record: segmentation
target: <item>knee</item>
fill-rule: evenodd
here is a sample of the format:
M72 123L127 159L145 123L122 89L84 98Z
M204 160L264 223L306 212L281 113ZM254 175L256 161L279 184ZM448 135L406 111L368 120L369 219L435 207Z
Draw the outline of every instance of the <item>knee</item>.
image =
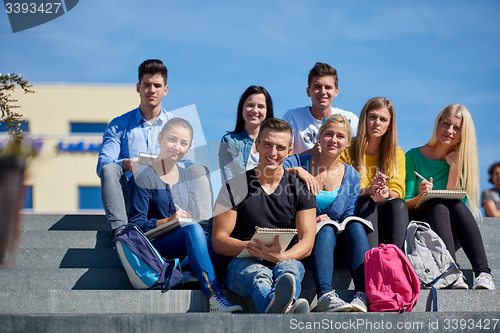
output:
M364 227L362 223L358 222L353 222L346 226L345 232L347 236L353 236L355 237L361 235L365 235L366 237L366 232Z
M276 273L290 273L301 280L305 272L305 269L303 265L300 261L296 260L286 260L278 263L276 265L273 270L273 271L276 275L280 275Z
M315 246L319 246L322 244L330 243L335 245L336 241L336 234L335 229L333 226L329 225L324 225L318 232L315 239Z
M102 181L107 180L111 180L116 179L118 182L121 178L121 177L124 173L123 168L117 164L113 163L109 163L109 164L104 165L101 169L100 177Z
M197 238L195 239L201 238L205 240L206 240L206 237L203 229L199 223L195 222L190 222L192 223L188 223L183 226L184 232L184 233L188 235L192 238Z
M389 203L394 210L396 210L408 211L405 200L401 198L396 198L389 200Z

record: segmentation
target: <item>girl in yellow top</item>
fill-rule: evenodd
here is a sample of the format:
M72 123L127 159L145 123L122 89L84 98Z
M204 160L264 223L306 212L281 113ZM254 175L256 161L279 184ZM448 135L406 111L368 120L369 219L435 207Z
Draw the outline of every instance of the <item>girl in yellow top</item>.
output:
M397 135L394 106L390 100L378 96L369 100L362 109L359 119L357 135L350 146L346 149L341 157L341 161L350 164L361 174L361 190L356 212L357 215L371 221L375 231L367 236L371 247L375 247L380 243L390 243L402 248L408 223L408 211L404 200L405 192L405 158L403 150L397 146Z

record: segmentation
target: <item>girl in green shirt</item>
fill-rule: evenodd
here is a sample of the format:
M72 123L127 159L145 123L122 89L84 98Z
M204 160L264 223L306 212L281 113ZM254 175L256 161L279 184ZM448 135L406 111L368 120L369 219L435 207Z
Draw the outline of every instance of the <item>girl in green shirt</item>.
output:
M454 236L458 239L471 263L475 276L474 289L495 289L488 264L480 232L474 216L479 216L479 175L477 145L473 120L467 108L458 104L451 104L441 111L435 122L434 129L431 139L425 146L412 149L406 153L406 192L405 199L410 215L410 219L428 222L433 230L441 237L456 262ZM469 208L463 201L455 200L433 199L426 202L417 208L416 206L422 196L431 189L440 190L455 190L464 189L467 193ZM453 284L452 289L469 289L462 276ZM415 172L421 175L425 180L420 179Z

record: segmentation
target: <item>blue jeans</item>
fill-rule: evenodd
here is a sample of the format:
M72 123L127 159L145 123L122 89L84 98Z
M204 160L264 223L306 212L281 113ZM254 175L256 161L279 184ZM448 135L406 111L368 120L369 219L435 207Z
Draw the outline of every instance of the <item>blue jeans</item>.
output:
M330 225L326 225L317 233L315 242L311 256L311 267L318 297L333 290L332 285L332 281L334 266L334 252L337 241L337 237L346 237L347 239L350 262L350 269L354 282L356 291L365 291L364 262L365 253L370 249L365 229L360 222L351 222L341 234L337 236L334 228Z
M192 271L197 278L207 299L213 295L222 292L222 290L216 278L212 264L208 253L207 242L203 229L199 223L189 223L167 233L151 242L153 246L157 249L160 254L166 258L184 258L187 254Z
M225 281L225 285L232 291L243 297L252 299L259 313L265 313L266 309L274 297L276 280L285 273L290 273L294 276L296 284L296 291L294 297L298 299L301 289L301 282L304 276L305 270L301 262L294 260L281 261L277 265L257 258L233 258L228 264Z

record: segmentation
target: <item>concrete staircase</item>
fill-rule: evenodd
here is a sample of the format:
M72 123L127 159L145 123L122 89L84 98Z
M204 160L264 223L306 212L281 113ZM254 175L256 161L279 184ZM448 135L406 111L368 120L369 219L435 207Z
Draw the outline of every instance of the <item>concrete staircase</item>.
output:
M144 291L133 290L112 245L104 215L57 215L25 214L23 218L21 235L16 252L10 256L8 265L0 270L0 332L56 331L65 332L121 331L134 332L165 332L165 327L183 329L191 331L232 331L271 331L280 332L293 329L292 316L247 314L257 312L252 302L226 290L226 295L230 301L243 307L246 314L208 314L208 303L200 290ZM462 291L438 290L439 313L430 313L429 290L423 290L413 312L401 315L387 313L381 314L325 314L315 313L293 316L294 320L321 322L325 319L339 321L367 320L392 322L396 325L400 322L424 322L428 327L433 320L457 319L500 318L500 291ZM484 218L479 223L495 284L500 288L500 247L497 236L500 225L500 219ZM354 290L348 269L337 269L334 274L334 284L341 299L350 300L353 296ZM309 271L303 282L302 297L306 297L314 308L316 302L314 284ZM467 283L472 287L473 276L470 265L462 250L457 251L458 261L467 278ZM403 331L394 326L390 331ZM496 328L500 330L500 322Z

